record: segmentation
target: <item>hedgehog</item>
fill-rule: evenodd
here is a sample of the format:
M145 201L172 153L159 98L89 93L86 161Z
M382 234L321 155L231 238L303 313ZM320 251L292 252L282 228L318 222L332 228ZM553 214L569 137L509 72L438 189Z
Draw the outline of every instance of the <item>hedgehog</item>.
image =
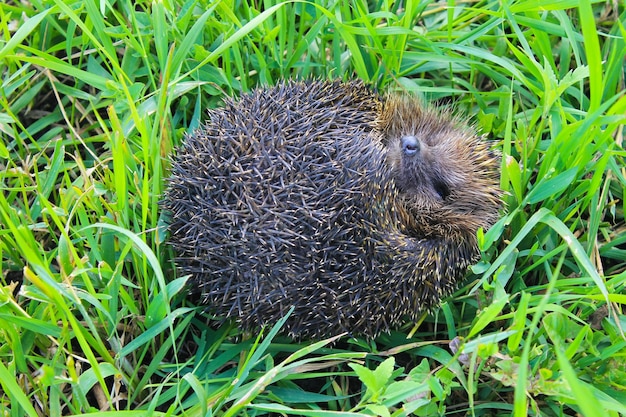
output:
M498 155L474 129L448 112L425 106L418 98L405 94L379 94L361 81L288 80L271 87L261 87L237 98L226 98L222 107L208 111L208 122L187 136L176 152L161 207L169 213L169 242L177 255L175 261L181 273L190 277L191 288L214 317L235 319L243 330L253 332L275 323L293 309L281 330L293 339L316 339L341 334L374 338L432 310L454 291L469 267L480 258L476 234L479 228L487 229L497 221L501 203Z

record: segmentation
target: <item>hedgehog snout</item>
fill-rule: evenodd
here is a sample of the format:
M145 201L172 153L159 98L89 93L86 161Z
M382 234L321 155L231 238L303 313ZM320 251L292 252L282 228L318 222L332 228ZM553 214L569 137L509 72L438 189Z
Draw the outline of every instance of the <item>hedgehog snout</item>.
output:
M401 139L402 150L406 156L411 156L415 155L420 152L420 143L415 136L403 136Z

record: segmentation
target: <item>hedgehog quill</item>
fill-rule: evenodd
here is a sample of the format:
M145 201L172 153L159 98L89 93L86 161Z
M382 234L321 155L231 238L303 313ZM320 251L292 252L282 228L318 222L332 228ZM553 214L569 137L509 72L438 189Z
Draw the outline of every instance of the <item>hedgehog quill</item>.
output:
M162 205L170 214L170 242L177 254L176 262L181 273L191 275L191 282L212 314L236 319L244 330L256 331L279 320L293 305L294 311L282 330L295 339L320 338L342 333L373 338L434 307L454 290L469 266L480 258L475 234L480 227L487 229L496 222L502 202L499 186L499 157L470 127L447 113L425 107L415 98L402 95L379 96L359 81L308 81L285 81L271 88L259 88L236 99L226 99L223 107L210 111L207 123L189 135L175 154Z

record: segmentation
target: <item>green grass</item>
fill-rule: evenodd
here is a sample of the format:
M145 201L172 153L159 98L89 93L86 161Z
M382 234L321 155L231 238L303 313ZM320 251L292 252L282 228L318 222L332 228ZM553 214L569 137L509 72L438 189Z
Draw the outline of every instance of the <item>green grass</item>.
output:
M35 0L0 3L0 256L0 415L13 416L99 415L104 416L374 415L521 416L626 416L626 227L624 216L626 173L623 141L626 130L626 12L622 3L583 0L403 2L258 2L157 0L153 2ZM381 90L410 90L432 101L453 105L493 139L503 154L502 187L506 192L507 215L480 239L484 255L460 289L416 328L412 324L372 342L356 339L297 344L276 334L280 324L257 335L241 335L235 326L212 323L184 297L184 278L176 277L158 203L169 168L168 157L187 131L201 124L207 108L218 106L222 97L292 77L362 78Z

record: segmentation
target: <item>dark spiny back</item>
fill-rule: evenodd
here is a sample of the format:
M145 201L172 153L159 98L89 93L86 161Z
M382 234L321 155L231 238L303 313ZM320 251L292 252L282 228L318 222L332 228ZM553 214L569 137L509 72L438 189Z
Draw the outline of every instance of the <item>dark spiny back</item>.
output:
M376 269L378 261L372 255L380 233L396 221L388 199L394 193L385 171L384 152L380 141L371 133L381 106L378 96L358 82L346 84L309 81L284 83L271 90L257 90L236 100L227 99L224 106L209 113L210 122L189 136L175 159L164 206L172 213L171 242L179 254L178 263L183 273L191 273L209 308L217 313L240 318L247 329L277 321L294 304L297 308L286 328L294 335L350 331L355 320L347 306L354 304Z

